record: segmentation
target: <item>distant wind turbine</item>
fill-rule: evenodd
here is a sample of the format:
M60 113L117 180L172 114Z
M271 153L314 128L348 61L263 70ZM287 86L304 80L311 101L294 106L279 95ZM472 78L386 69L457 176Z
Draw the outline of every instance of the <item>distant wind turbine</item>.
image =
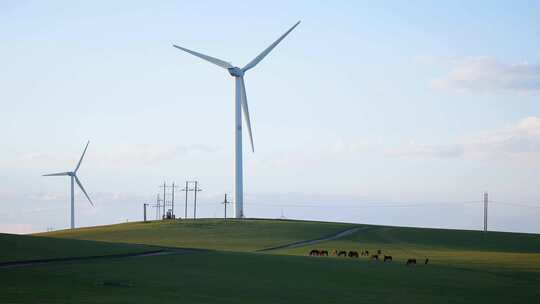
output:
M45 176L70 176L71 180L71 229L75 229L74 210L74 182L76 182L79 187L82 191L92 206L95 206L78 178L76 174L80 166L85 154L89 144L89 141L88 141L79 161L77 165L73 171L49 174L42 175Z
M245 86L244 77L245 72L253 68L269 54L300 22L299 21L255 58L242 68L237 67L228 62L197 52L187 49L177 45L172 46L228 70L229 74L235 78L235 181L234 190L235 212L236 218L244 218L243 207L243 183L242 154L242 129L241 112L243 111L248 130L252 150L254 153L254 146Z

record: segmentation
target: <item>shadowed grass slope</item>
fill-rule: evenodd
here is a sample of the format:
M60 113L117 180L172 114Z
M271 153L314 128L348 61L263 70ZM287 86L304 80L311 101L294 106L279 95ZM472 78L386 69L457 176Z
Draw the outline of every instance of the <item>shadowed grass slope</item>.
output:
M45 237L4 234L0 234L0 263L6 262L45 259L92 256L119 254L136 253L150 251L155 249L148 246L108 243L92 241L74 240Z

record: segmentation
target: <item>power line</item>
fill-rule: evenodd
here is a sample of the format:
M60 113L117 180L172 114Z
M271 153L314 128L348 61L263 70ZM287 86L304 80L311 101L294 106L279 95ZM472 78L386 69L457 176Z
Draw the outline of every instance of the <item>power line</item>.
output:
M325 205L313 204L291 203L279 203L275 204L271 203L250 203L250 205L260 206L277 207L287 207L310 208L395 208L403 208L412 207L442 205L451 205L458 206L456 205L478 204L483 203L480 201L471 201L467 202L445 202L423 203L393 203L389 204L385 203L365 203L354 205L333 205L329 204Z
M507 205L509 205L514 206L527 208L540 209L540 206L528 205L530 204L514 203L503 202L495 201L489 201L492 203Z
M324 208L322 209L331 208L357 209L370 208L408 208L436 206L446 205L448 206L479 205L485 203L479 200L477 201L451 202L416 203L394 203L390 204L382 203L364 203L356 205L331 205L329 204L325 205L313 204L291 203L250 203L250 205L260 207L275 208L279 207L304 208ZM518 203L512 203L493 201L489 201L492 203L524 208L536 209L540 209L540 206L536 206Z
M160 219L159 218L160 210L161 206L160 203L161 201L159 193L158 192L156 199L156 204L151 207L157 208L156 209L156 220Z

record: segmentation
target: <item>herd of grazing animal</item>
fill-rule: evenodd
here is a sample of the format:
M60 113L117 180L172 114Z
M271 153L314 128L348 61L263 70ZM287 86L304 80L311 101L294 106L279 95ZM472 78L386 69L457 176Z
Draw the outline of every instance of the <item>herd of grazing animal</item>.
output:
M318 250L314 249L310 251L309 255L312 256L328 256L328 251L324 250Z
M342 257L359 258L360 256L364 256L368 257L372 260L377 260L381 259L385 262L392 262L393 260L391 255L382 254L382 250L378 249L376 254L371 254L370 256L369 250L361 250L360 254L356 251L332 250L332 256ZM309 252L309 256L329 256L329 252L326 250L313 249ZM412 265L417 265L417 260L413 258L409 258L411 259L407 259L406 264L407 266ZM423 264L427 265L430 259L426 258Z

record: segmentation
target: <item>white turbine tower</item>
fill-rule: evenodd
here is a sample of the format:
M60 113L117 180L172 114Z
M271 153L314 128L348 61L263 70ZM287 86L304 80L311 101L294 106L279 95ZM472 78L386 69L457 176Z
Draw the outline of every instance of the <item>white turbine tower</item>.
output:
M243 111L248 130L252 150L254 153L254 148L252 132L244 80L244 74L249 70L253 68L269 54L300 22L298 22L250 62L242 68L237 67L228 62L197 52L187 49L177 45L172 45L175 47L188 53L212 63L227 70L231 76L235 78L235 163L235 180L234 191L235 213L236 218L244 218L243 207L243 180L242 157L242 127L241 112Z
M74 182L76 182L92 206L94 205L90 198L76 174L80 166L86 152L87 148L90 142L88 141L79 161L77 165L73 171L49 174L42 175L45 176L70 176L71 182L71 229L74 229L75 225L74 212Z

